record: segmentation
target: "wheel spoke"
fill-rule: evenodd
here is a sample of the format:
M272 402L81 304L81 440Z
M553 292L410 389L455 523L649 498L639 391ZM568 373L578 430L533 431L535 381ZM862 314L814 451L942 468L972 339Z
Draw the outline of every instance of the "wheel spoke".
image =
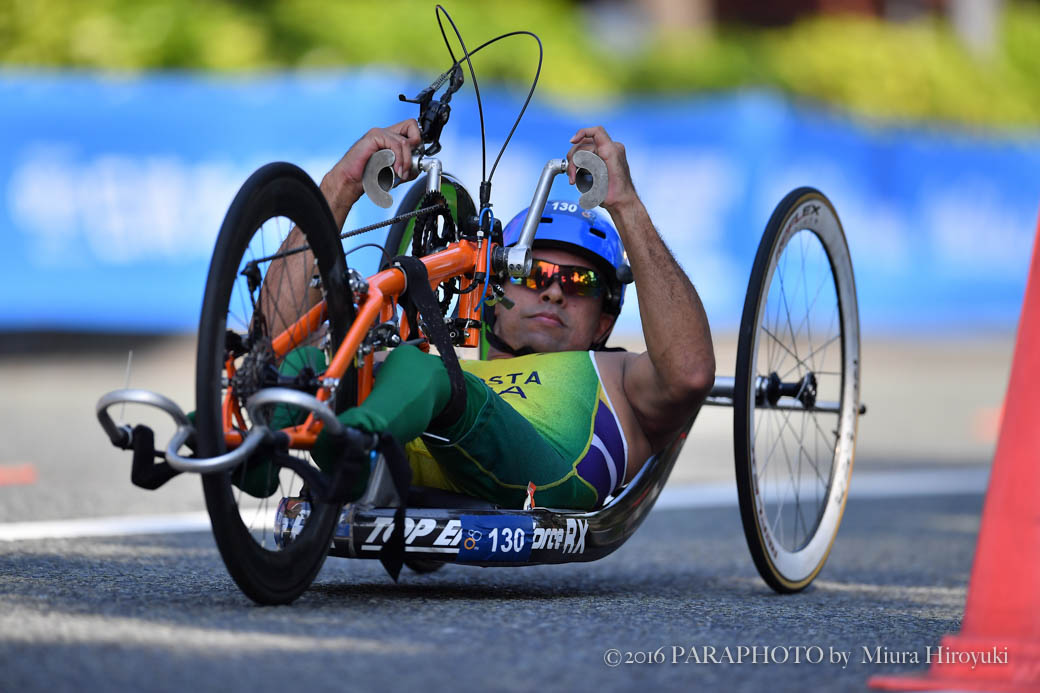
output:
M778 266L778 273L780 280L780 290L783 301L783 305L785 310L787 326L791 336L793 352L791 352L794 358L801 363L802 359L797 355L797 339L794 333L790 312L790 308L788 303L784 286L783 275Z
M829 339L811 353L816 353L827 348L833 342L841 338L841 334L838 334ZM808 370L812 370L805 363L800 363L793 367L780 376L782 381L786 379L790 375L797 370L798 365L800 365ZM837 374L833 372L823 372L827 374Z
M778 435L772 446L766 456L765 463L758 470L757 478L761 479L763 477L770 462L773 458L773 456L780 441L780 436ZM778 410L764 410L763 413L774 413ZM763 418L771 419L774 417L764 417Z
M794 358L795 358L797 362L794 368L787 372L789 373L794 370L799 366L808 369L807 365L792 351L774 334L764 327L763 326L763 331L777 343L780 347Z
M799 446L800 450L808 454L801 442L804 438L804 431L803 436L798 437L790 423L789 419L790 415L790 412L786 410L778 410L785 414L785 421L786 427L791 433L794 436L799 439ZM825 484L827 483L820 473L817 467L813 464L813 469L818 479ZM800 412L804 414L807 412Z
M802 238L802 245L803 252L802 259L802 269L803 291L806 298L806 314L804 319L799 324L795 331L800 334L803 326L807 329L810 348L812 344L811 324L810 315L824 287L828 285L827 278L833 279L828 266L827 271L822 273L821 279L811 302L808 301L808 291L806 283L807 277L805 262L804 246L806 242L807 234L812 232L803 232L799 234ZM811 354L804 360L809 361L811 357ZM815 364L812 365L813 369L815 369Z
M806 281L806 269L805 265L806 255L805 245L807 236L809 232L801 232L801 274L803 297L805 305L805 316L803 320L806 330L809 348L812 349L812 332L808 301L808 291ZM809 362L813 370L815 370L815 364L812 357L812 351L805 360ZM801 330L801 325L799 325L799 333Z
M783 539L782 518L785 497L778 483L777 494L777 503L776 516L773 524L774 529L779 528L779 538L780 544L786 546L786 544ZM787 466L788 477L794 490L793 474L790 456L788 452L786 444L781 443L780 447L783 452L785 461ZM778 435L778 439L782 441L783 437L782 427Z
M827 443L833 454L833 449L837 442L837 433L835 430L828 435L820 425L815 412L812 412L811 415L816 429L823 440Z
M805 417L802 415L802 420L801 429L799 437L799 449L797 477L799 492L796 496L797 500L796 511L797 518L801 520L805 535L808 535L810 530L802 513L801 493L802 463L806 457L811 458L805 461L812 467L814 472L819 476L819 473L813 460L803 445L805 438ZM796 522L795 538L797 539L797 524ZM795 547L799 545L796 540Z

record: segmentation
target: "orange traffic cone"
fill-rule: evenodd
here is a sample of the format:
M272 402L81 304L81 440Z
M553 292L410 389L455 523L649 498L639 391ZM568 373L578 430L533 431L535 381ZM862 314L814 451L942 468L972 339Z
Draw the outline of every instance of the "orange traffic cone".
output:
M941 646L928 649L930 668L924 676L874 676L868 682L871 687L892 690L931 690L1040 691L1040 228L1038 224L1001 427L987 492L961 632L942 639Z

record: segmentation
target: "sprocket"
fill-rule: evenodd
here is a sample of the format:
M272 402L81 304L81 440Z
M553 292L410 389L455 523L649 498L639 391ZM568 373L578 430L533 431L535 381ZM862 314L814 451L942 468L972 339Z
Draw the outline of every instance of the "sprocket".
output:
M276 384L278 379L278 372L275 365L276 357L273 349L271 337L261 336L253 344L249 352L245 355L231 380L233 391L240 401L246 401L255 393L271 384L272 376Z
M424 208L437 205L436 210L416 216L413 234L412 253L413 257L423 257L458 240L456 226L451 214L445 197L439 192L426 192L419 207ZM443 220L439 225L438 219Z

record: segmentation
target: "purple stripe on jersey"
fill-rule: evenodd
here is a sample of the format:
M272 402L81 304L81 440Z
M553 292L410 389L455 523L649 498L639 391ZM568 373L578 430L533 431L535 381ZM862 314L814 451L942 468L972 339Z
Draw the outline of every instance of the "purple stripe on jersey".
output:
M588 452L577 466L577 472L580 477L594 486L598 495L597 505L601 505L612 490L610 482L610 476L607 467L607 462L602 452L596 446L590 446Z
M601 401L597 404L594 423L594 432L603 442L609 454L614 460L618 485L624 482L626 464L624 442L615 417L606 404Z

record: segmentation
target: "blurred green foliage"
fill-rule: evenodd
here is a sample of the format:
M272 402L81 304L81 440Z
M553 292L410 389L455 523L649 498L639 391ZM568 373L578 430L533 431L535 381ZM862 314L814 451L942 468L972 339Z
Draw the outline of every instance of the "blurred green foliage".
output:
M834 105L871 118L938 121L977 127L1035 127L1040 125L1040 4L1007 2L998 42L990 56L972 55L940 17L900 25L858 17L819 17L782 29L717 27L709 31L662 31L646 37L639 48L616 46L595 35L580 7L562 0L511 2L501 0L463 0L447 5L471 49L499 33L526 28L539 34L546 50L540 87L563 97L610 98L626 92L681 94L749 87L772 87L796 98ZM127 70L174 69L230 71L295 68L339 68L367 64L399 66L436 73L450 64L434 18L433 4L411 0L0 0L0 62L7 65ZM526 85L533 74L537 52L533 39L507 39L473 58L480 79Z

